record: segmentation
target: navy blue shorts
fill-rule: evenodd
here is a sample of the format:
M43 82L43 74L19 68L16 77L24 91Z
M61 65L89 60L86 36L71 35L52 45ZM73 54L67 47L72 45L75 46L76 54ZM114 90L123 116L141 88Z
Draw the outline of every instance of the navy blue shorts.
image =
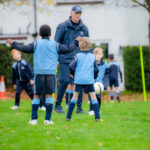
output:
M84 92L87 93L91 92L95 92L94 85L92 84L88 84L90 85L75 85L75 92L80 92L78 93L82 92L82 89L84 89Z
M119 87L119 81L116 79L109 79L109 84L111 88L114 84L114 87Z
M74 84L74 79L71 77L70 76L69 83L70 84Z
M34 94L51 94L55 92L56 80L56 76L54 75L41 75L37 74L39 75L35 75L34 80Z

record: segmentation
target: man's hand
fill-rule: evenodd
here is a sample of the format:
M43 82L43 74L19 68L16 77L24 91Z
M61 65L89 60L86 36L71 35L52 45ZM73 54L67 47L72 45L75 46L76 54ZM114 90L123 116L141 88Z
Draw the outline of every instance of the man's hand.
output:
M13 42L13 40L11 39L7 39L7 43L11 45Z
M75 39L78 41L79 41L83 38L79 36Z
M30 84L33 85L34 84L34 80L30 80Z
M13 85L14 89L16 89L16 84Z

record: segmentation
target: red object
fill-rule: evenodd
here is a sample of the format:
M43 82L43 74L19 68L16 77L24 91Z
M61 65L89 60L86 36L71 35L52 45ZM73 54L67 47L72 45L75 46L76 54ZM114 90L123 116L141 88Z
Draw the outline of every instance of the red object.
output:
M0 99L6 99L6 90L5 85L4 76L2 74L0 82Z

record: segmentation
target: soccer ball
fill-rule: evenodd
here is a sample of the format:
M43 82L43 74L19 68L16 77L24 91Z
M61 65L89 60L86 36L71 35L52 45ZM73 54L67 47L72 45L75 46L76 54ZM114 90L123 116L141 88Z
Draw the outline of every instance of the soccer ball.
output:
M96 82L95 84L94 82L95 93L97 94L101 94L104 90L104 85L102 83L98 82Z

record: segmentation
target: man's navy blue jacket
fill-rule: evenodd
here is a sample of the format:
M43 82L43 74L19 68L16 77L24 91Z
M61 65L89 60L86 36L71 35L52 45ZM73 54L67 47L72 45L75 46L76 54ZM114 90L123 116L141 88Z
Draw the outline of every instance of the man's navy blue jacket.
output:
M17 61L13 64L12 69L12 83L15 84L18 82L16 81L30 82L28 81L33 80L34 77L32 69L30 65L26 60L22 59L19 61Z
M89 37L89 34L87 26L84 25L81 19L80 18L80 22L77 24L72 23L71 18L68 19L68 20L64 22L59 24L56 30L55 37L55 41L56 41L61 44L68 45L79 36L84 37ZM73 51L69 53L65 54L60 54L58 59L60 63L65 63L69 64L73 59L75 55L79 52L80 52L80 48L78 47L77 46L76 50Z

